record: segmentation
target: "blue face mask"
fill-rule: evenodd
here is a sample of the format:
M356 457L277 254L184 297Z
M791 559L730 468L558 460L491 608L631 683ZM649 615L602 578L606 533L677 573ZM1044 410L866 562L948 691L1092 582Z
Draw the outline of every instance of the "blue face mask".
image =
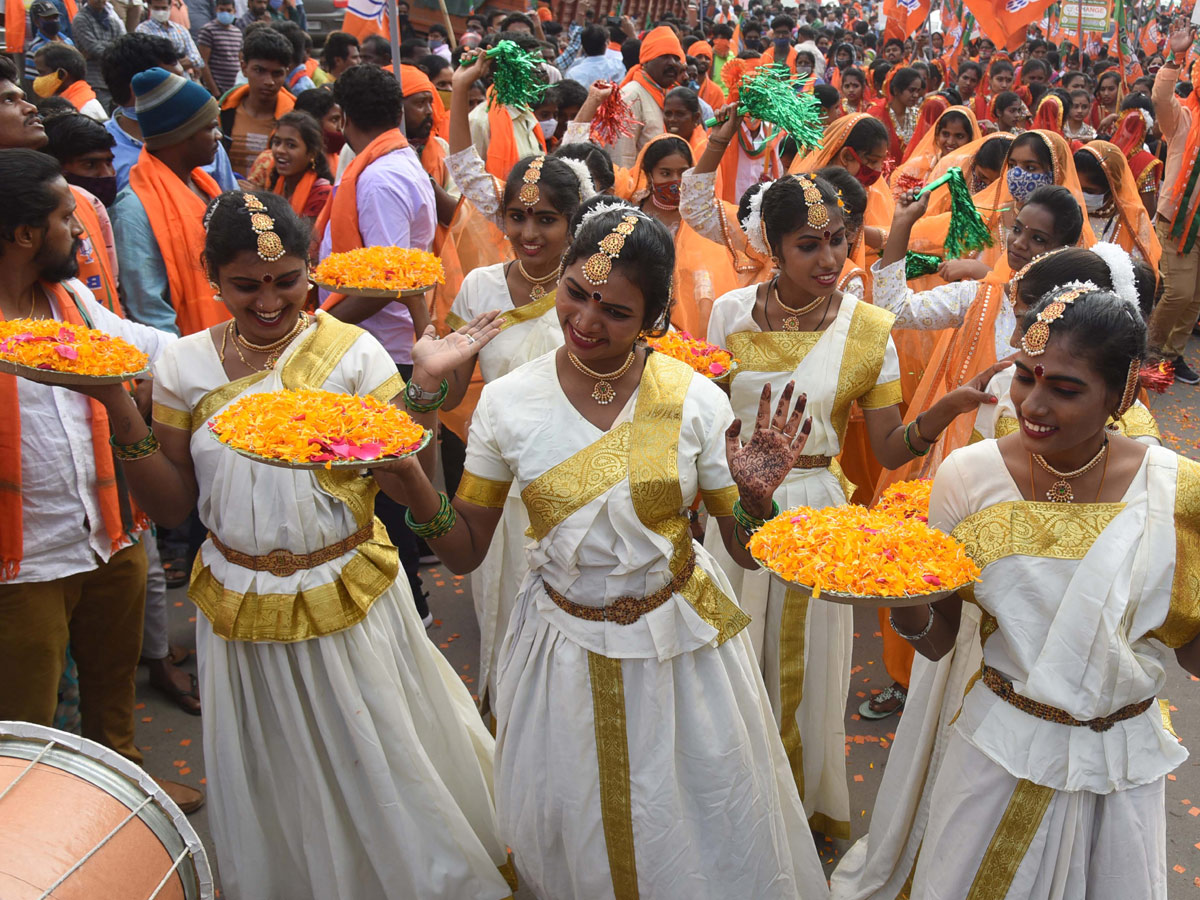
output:
M1007 173L1007 185L1014 200L1019 204L1023 204L1034 191L1039 187L1052 184L1053 180L1049 173L1029 172L1018 166L1009 169Z
M279 10L283 5L283 0L269 0L269 5L271 9L275 10Z
M219 24L227 26L233 24L235 20L235 12L219 11L216 14L216 18Z

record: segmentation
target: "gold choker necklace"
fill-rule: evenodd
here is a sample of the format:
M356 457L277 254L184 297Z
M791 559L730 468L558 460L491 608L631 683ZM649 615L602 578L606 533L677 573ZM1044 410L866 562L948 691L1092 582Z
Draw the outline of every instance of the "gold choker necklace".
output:
M799 318L814 309L829 297L818 297L810 303L802 307L792 308L783 303L777 284L777 278L771 285L776 303L786 312L790 314L783 319L783 330L789 332L800 332Z
M1047 491L1046 496L1049 501L1059 503L1073 502L1074 496L1073 491L1069 482L1087 473L1105 458L1108 447L1108 441L1106 437L1100 449L1085 465L1071 472L1061 472L1052 467L1040 454L1032 454L1032 458L1045 471L1057 479Z
M516 260L520 275L532 286L528 294L531 301L537 302L550 293L542 286L557 279L561 270L561 264L548 275L536 278L528 273L521 260Z
M635 352L631 350L626 360L618 369L606 374L596 372L587 367L571 352L567 351L568 358L577 370L589 377L597 380L590 396L600 405L607 405L612 402L616 395L616 391L611 382L620 378L629 370L635 359Z

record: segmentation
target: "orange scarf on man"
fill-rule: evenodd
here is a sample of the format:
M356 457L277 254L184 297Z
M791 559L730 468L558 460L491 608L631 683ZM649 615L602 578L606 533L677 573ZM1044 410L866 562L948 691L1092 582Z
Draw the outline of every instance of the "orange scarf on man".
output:
M320 243L328 225L330 229L331 252L338 253L361 248L365 245L359 228L356 187L357 179L368 166L383 156L410 146L407 140L398 128L389 130L376 137L353 160L347 167L332 198L318 218L314 232L314 241ZM321 308L330 310L347 295L335 293L330 295Z
M792 74L796 74L796 64L797 52L794 46L789 46L786 62L786 66ZM775 63L775 48L773 44L761 55L760 59L762 66L768 66Z
M226 95L221 103L221 110L237 109L249 92L249 85L242 85L233 89ZM274 116L276 120L292 110L295 105L295 96L282 87L277 96Z
M97 99L95 92L91 86L84 80L80 80L73 83L60 92L60 96L69 101L76 110L81 111L89 101Z
M674 31L669 26L658 26L649 32L642 41L639 58L639 64L631 68L622 82L621 87L632 82L637 82L650 94L660 109L664 106L666 91L644 73L643 67L646 63L664 56L673 56L682 64L686 59L682 45Z
M172 303L181 335L187 336L229 319L230 314L224 305L215 300L201 261L206 239L203 218L207 204L164 163L143 147L137 161L130 170L129 185L142 203L153 232L160 236L159 247L166 270ZM213 178L200 168L191 171L192 182L210 199L218 197L222 191Z
M698 91L698 97L717 110L727 102L725 92L706 73ZM711 45L705 41L697 41L688 47L688 55L695 57L703 56L709 60L709 69L711 73L713 62L713 51Z
M98 302L119 316L124 317L118 298L117 285L99 219L90 199L74 186L70 186L76 201L75 215L84 231L83 237L87 242L76 254L79 267L78 277L94 294Z
M20 411L17 376L0 373L0 582L11 580L19 574L24 548L23 539L22 458ZM89 401L96 484L103 523L114 552L127 542L132 523L132 512L127 523L123 518L121 499L117 486L115 464L109 443L110 433L109 422L103 405L94 399ZM42 283L65 324L80 326L86 325L74 301L63 285Z
M515 164L520 158L515 136L514 121L507 107L497 102L493 104L494 88L488 87L489 108L487 112L489 127L489 139L485 163L487 171L494 177L504 181ZM544 153L546 149L546 143L539 127L535 126L532 132Z

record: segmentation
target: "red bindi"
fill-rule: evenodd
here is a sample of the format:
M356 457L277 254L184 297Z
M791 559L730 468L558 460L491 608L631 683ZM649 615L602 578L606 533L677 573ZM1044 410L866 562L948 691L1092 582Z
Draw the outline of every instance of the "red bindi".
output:
M1034 366L1034 374L1038 377L1042 377L1044 374L1044 367L1039 364Z
M270 284L273 280L273 276L268 273L263 276L261 280L263 284Z

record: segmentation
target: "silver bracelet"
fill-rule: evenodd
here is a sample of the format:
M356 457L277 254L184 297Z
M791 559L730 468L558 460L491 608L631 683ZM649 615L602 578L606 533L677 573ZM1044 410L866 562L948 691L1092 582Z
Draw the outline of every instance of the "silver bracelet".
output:
M923 629L917 634L908 634L903 631L896 625L893 614L889 612L889 623L897 635L910 642L915 642L925 638L930 632L934 624L934 611L932 605L929 606L929 618L927 623Z

